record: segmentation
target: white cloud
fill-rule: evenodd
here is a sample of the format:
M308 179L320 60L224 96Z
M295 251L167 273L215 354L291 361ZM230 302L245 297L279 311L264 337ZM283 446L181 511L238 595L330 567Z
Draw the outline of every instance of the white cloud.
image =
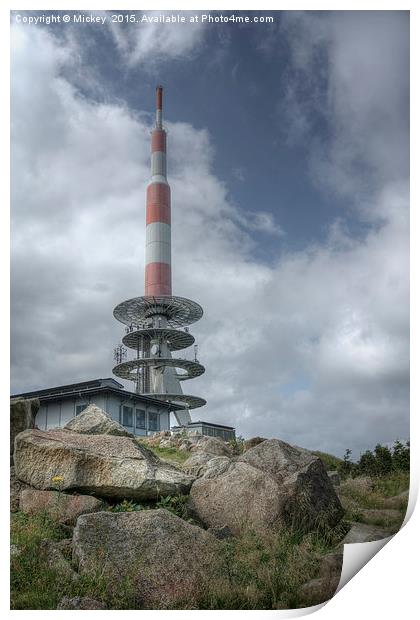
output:
M227 188L211 171L214 150L209 133L181 122L169 125L169 169L173 200L174 293L195 299L204 306L205 316L192 329L200 345L199 357L206 367L206 374L183 387L208 399L208 408L194 412L195 417L234 424L243 435L261 434L280 437L297 444L342 453L347 446L356 450L407 435L408 293L407 195L403 177L395 174L388 184L376 184L373 192L364 196L364 210L382 217L363 240L353 239L339 223L332 223L329 241L277 259L271 267L255 260L253 230L282 234L268 214L246 214L228 200ZM112 316L112 308L120 301L143 293L145 189L149 173L149 126L123 105L98 104L82 96L62 75L63 64L71 66L72 54L44 30L14 27L13 31L12 138L13 192L12 227L12 376L14 392L111 374L113 346L120 340L122 329ZM334 140L324 151L328 156L336 148ZM371 127L367 121L358 130L352 123L351 132ZM384 163L379 160L377 179Z
M130 24L122 24L108 19L107 22L117 47L125 60L131 65L141 64L145 68L154 71L162 61L185 59L195 53L203 43L205 32L205 25L201 23L189 23L190 12L184 11L183 15L187 18L185 23L159 22L160 16L169 14L162 11L148 11L147 14L136 14L139 20L146 19L151 21L145 22L141 21L134 26Z
M372 185L377 189L390 182L406 181L408 176L409 144L408 94L409 72L409 47L408 12L384 11L334 11L328 14L297 12L285 12L279 35L288 43L291 56L284 96L280 110L288 119L283 125L292 141L305 141L308 145L309 164L313 179L320 187L354 199L355 204L363 206L363 197L372 190ZM363 215L370 219L378 217L369 201ZM320 119L328 129L320 132L318 123Z

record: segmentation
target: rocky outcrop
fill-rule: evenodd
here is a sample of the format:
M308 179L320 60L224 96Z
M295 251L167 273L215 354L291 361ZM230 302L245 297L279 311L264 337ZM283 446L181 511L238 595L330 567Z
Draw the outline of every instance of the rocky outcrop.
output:
M183 494L188 493L193 479L182 471L162 461L146 448L133 439L110 435L92 435L75 433L60 429L42 431L34 429L25 431L17 436L15 442L15 469L17 477L22 481L38 489L45 490L53 490L57 487L54 478L59 477L61 491L73 491L105 498L119 499L150 500L156 499L160 496Z
M224 442L218 438L208 437L202 437L190 448L191 456L181 465L184 471L193 476L198 477L203 475L211 469L223 467L225 469L224 465L230 463L230 459L233 455L231 448Z
M219 557L220 542L213 536L204 530L185 521L164 509L124 513L101 512L82 516L78 519L73 538L73 561L78 565L80 574L89 573L99 568L111 587L118 588L118 584L123 580L125 587L129 585L140 595L142 608L169 608L186 601L190 606L212 579L217 578L221 568Z
M94 404L89 404L83 412L68 422L64 427L64 429L74 432L83 434L100 435L102 434L129 437L134 437L133 434L129 433L125 428L115 421L103 410Z
M333 526L339 522L344 512L333 486L320 459L308 451L275 439L271 439L260 443L235 460L209 475L205 474L193 483L190 494L190 508L204 524L210 527L220 527L227 526L235 533L239 533L244 527L251 526L257 531L262 531L290 526L309 531L321 525Z
M32 399L10 399L10 463L13 464L14 442L17 435L23 431L30 428L34 428L36 415L39 409L40 405L39 399L36 398Z
M24 489L20 495L20 502L19 506L21 511L28 514L45 513L53 520L68 525L74 525L78 517L83 514L102 510L103 502L97 498L87 495L71 495L54 491L45 491L34 489Z
M389 537L390 533L385 529L362 523L352 523L351 528L339 545L369 542L383 539Z
M203 452L215 456L220 456L233 457L233 452L229 445L220 439L213 437L203 436L192 446L191 451L192 453Z
M262 437L257 436L246 440L243 443L243 452L245 452L266 440L266 438L262 438Z
M328 471L327 473L332 483L335 487L339 487L341 482L340 476L337 471Z
M105 604L89 597L72 597L64 596L61 600L57 607L57 610L106 610L107 608Z
M210 471L214 472L216 470L220 473L220 468L227 469L230 463L230 459L225 456L216 457L213 455L206 452L196 452L183 463L182 467L185 472L193 476L198 477L202 476L206 474L211 475Z

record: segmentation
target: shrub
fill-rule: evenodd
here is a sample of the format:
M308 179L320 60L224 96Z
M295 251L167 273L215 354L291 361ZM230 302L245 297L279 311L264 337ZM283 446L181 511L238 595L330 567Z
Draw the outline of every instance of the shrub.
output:
M345 479L348 475L357 476L366 476L377 477L386 476L394 472L403 471L408 472L410 465L410 446L409 442L403 443L396 439L391 449L378 443L373 451L367 450L361 454L358 462L354 463L351 462L351 450L347 449L342 464L339 468L339 472Z
M140 510L145 509L144 505L137 503L131 500L124 499L122 502L108 506L107 509L108 511L117 513L122 512L131 512Z
M346 449L344 456L342 461L338 467L338 471L340 475L344 478L348 477L352 472L354 468L354 465L351 460L351 456L352 452L350 449Z
M392 457L393 465L393 469L396 471L409 471L410 467L410 443L407 441L405 445L398 440L394 442Z
M183 519L188 519L187 503L189 496L187 495L177 495L173 496L160 497L156 504L156 508L163 508L171 512L179 517Z

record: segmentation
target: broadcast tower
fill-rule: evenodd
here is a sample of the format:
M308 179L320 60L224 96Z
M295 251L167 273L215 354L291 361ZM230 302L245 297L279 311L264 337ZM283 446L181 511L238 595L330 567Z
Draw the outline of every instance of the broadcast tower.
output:
M146 220L145 295L122 302L113 311L115 318L126 325L126 334L122 340L123 345L135 351L135 358L124 362L126 351L120 344L117 350L116 358L117 364L112 371L117 377L135 382L137 393L185 407L174 412L178 425L184 426L191 422L189 410L207 404L203 398L183 393L180 382L199 376L206 370L197 360L197 348L195 347L194 361L172 357L172 353L194 345L195 339L189 332L188 326L201 318L203 311L200 305L190 300L172 295L171 256L171 210L170 189L166 175L166 132L162 123L163 88L159 85L156 90L156 123L151 135L151 178L147 189Z

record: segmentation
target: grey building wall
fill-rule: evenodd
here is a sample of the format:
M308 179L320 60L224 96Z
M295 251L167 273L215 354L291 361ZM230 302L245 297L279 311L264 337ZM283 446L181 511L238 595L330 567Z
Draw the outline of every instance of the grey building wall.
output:
M108 413L115 420L121 424L131 432L139 436L143 436L162 430L170 430L170 416L169 412L154 405L148 405L126 395L120 397L113 393L82 396L78 398L71 397L67 398L65 396L59 401L41 403L35 422L39 429L45 430L53 428L62 427L86 406L91 403L95 404ZM144 411L144 429L137 422L142 421L143 415Z

